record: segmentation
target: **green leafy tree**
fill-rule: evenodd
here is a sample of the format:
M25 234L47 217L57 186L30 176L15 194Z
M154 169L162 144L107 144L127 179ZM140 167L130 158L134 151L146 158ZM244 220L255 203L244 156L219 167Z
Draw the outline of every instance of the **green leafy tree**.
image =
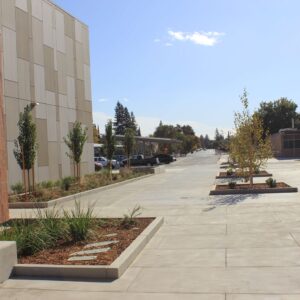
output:
M268 137L264 138L264 130L262 121L258 115L256 114L251 115L248 107L248 97L247 92L245 89L241 99L243 107L242 112L235 113L235 136L231 137L230 150L230 155L233 160L238 163L241 175L250 180L250 187L253 188L253 176L255 169L264 166L267 161L272 155L270 139Z
M277 133L280 129L287 128L291 128L292 124L292 119L294 119L295 123L299 125L299 114L296 112L297 108L297 104L293 101L286 98L281 98L275 101L265 102L261 102L259 108L256 113L260 117L262 121L264 131L264 135Z
M69 148L69 152L66 153L67 156L73 160L74 164L74 176L76 176L79 180L81 176L81 171L80 164L84 146L88 138L87 133L87 128L83 128L81 123L77 121L76 121L73 127L69 132L67 136L68 137L64 137L64 141L68 148Z
M124 145L125 151L127 158L128 163L127 164L128 168L130 168L130 157L133 151L134 146L136 142L135 139L135 133L133 129L129 128L127 128L125 132L124 139Z
M109 161L109 167L110 177L112 180L112 159L116 149L116 144L115 135L113 131L113 124L111 120L109 120L105 127L105 144L106 154Z
M36 107L34 103L28 105L24 108L24 112L19 113L19 119L18 123L19 135L15 141L14 155L16 159L18 164L23 171L24 182L25 192L26 190L30 191L30 185L31 187L30 178L30 170L34 168L34 163L36 159L37 151L38 147L37 138L37 132L36 125L33 120L32 113L33 108ZM27 181L28 185L26 184L25 171L26 169L27 173ZM32 172L33 181L33 190L34 188L34 172Z

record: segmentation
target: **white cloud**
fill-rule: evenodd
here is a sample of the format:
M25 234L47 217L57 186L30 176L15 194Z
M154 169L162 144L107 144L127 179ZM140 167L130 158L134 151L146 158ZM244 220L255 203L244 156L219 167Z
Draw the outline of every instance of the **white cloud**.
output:
M187 32L175 31L169 30L168 33L172 40L185 41L189 41L193 43L198 45L209 46L213 46L219 42L219 37L225 34L218 32L193 32L191 33Z
M172 47L173 45L173 44L168 42L164 44L166 45L164 46L168 47Z
M158 38L157 38L153 40L155 43L159 43L161 40Z
M175 124L184 125L191 125L198 136L208 134L210 138L214 138L216 126L207 125L197 121L185 120L173 121L162 119L162 120L156 117L137 116L136 119L138 124L141 128L141 132L143 136L147 136L153 133L161 120L165 124L170 124L177 125ZM99 125L100 131L103 134L105 128L105 124L111 119L113 119L113 117L109 115L102 112L93 112L93 120L96 125ZM231 129L219 127L219 131L223 131L226 136L228 131L231 131Z
M100 98L98 101L98 102L103 103L103 102L107 102L110 100L107 98Z

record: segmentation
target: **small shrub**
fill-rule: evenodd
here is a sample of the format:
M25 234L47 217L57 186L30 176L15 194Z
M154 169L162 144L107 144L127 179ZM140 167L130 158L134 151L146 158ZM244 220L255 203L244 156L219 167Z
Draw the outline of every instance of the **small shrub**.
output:
M135 206L129 214L125 214L121 222L121 226L127 229L132 228L130 227L136 226L136 221L133 219L141 215L141 207L139 206Z
M234 169L230 168L226 170L228 171L226 172L228 176L232 176L233 174L233 170Z
M22 183L20 182L17 183L12 185L11 184L11 189L14 194L20 194L24 191L24 187Z
M236 182L232 181L228 183L229 188L231 189L235 189L236 187Z
M271 188L275 188L277 185L276 179L275 181L273 178L269 178L266 180L266 184Z
M66 177L64 177L61 181L61 188L65 191L69 191L69 190L71 186L74 182L74 178L70 176Z
M83 210L80 205L80 202L75 201L75 208L71 211L69 212L64 210L64 216L68 229L70 236L73 241L82 241L87 239L90 233L90 231L94 224L93 215L93 209L91 208L86 209L88 210Z
M50 189L54 187L54 185L53 181L49 180L51 181L44 181L40 183L40 185L41 187L46 189Z
M259 174L260 172L260 171L259 167L256 167L254 171L255 174Z

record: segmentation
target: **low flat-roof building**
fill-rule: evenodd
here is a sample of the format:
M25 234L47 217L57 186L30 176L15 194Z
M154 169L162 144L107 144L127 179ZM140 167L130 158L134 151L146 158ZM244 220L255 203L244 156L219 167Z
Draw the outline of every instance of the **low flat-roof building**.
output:
M4 101L7 147L9 185L22 181L22 173L13 154L14 142L18 134L17 124L19 115L30 102L39 103L33 110L34 118L37 125L37 133L39 146L35 169L36 181L55 180L67 176L73 175L72 161L65 155L68 150L63 140L76 120L88 128L88 141L85 146L81 164L82 174L94 171L93 153L92 112L89 43L89 31L87 26L49 0L0 0L0 21L3 43L3 67Z
M272 148L274 156L277 157L284 157L289 158L296 157L300 157L300 130L292 128L288 128L286 129L281 129L278 133L271 135Z

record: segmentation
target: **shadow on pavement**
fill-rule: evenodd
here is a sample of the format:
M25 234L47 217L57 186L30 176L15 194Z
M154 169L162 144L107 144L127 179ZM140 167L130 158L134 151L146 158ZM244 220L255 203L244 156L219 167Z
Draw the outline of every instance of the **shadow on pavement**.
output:
M219 196L215 199L209 204L217 206L224 205L235 205L240 203L246 200L251 199L256 199L260 196L256 194L244 194L240 195L231 195Z

